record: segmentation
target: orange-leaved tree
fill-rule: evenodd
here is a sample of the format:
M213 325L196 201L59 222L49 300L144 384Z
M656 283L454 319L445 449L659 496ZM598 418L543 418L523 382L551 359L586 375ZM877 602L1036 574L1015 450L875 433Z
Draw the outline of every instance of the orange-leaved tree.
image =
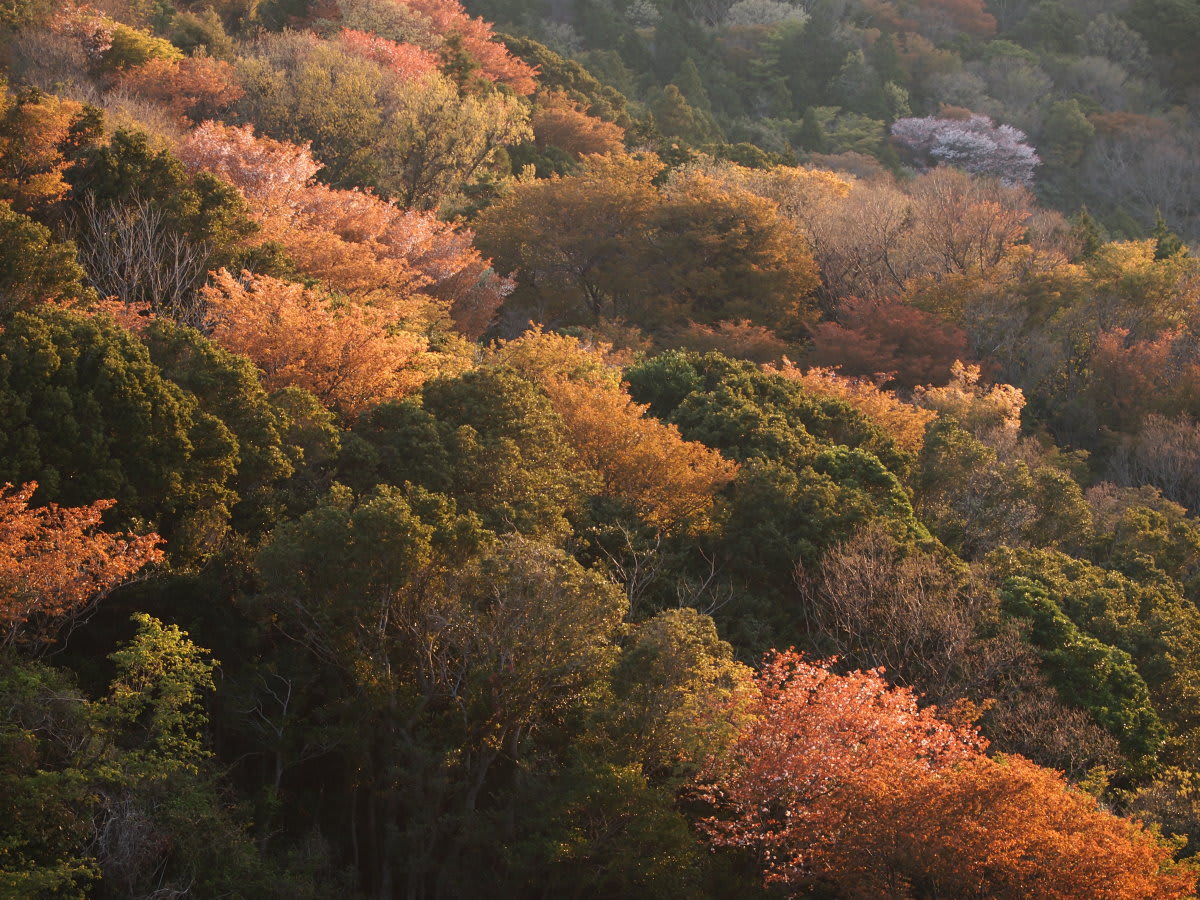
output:
M539 148L558 147L572 154L577 158L587 154L617 153L623 148L624 130L619 126L588 114L580 103L560 90L539 94L539 103L531 118L535 141Z
M211 318L213 339L226 348L250 358L262 372L265 386L272 390L292 384L302 387L349 419L374 404L408 394L421 385L429 373L426 340L414 334L390 328L386 315L380 309L346 302L340 303L304 286L265 276L250 276L240 279L223 270L215 273L204 294Z
M116 504L114 500L102 500L83 507L61 507L54 505L32 508L28 506L38 484L30 482L15 490L11 485L0 486L0 648L16 644L36 644L51 640L61 627L87 612L93 605L148 564L162 559L159 535L108 534L98 530L103 512Z
M162 105L176 116L197 121L214 117L225 112L245 94L244 90L237 84L234 67L228 62L200 55L179 60L152 58L142 65L126 69L118 76L120 88Z
M71 128L78 123L84 112L83 104L31 89L12 99L4 92L0 92L0 199L11 200L14 209L22 213L43 211L57 203L68 193L69 186L62 175L70 163L65 153L71 138Z
M711 506L716 493L736 476L737 466L701 443L683 440L676 426L647 415L648 405L635 403L623 388L557 378L545 386L554 407L564 421L568 440L585 466L599 474L605 491L626 501L649 523L661 529L702 518Z
M879 671L835 673L828 663L811 663L792 651L768 655L757 679L759 698L753 719L728 756L711 759L699 777L699 795L715 812L700 825L713 844L755 853L767 883L779 883L796 892L821 883L840 896L959 898L1107 898L1111 900L1173 900L1194 895L1196 872L1171 862L1172 846L1139 824L1104 811L1094 798L1068 786L1058 774L1017 757L991 759L973 727L940 717L935 707L921 708L911 690L889 688Z

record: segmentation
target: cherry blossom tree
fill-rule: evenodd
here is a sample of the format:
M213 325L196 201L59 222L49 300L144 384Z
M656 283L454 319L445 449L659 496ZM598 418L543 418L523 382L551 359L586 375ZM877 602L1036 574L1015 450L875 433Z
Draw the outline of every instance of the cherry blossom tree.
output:
M965 119L930 117L898 119L892 126L892 138L910 153L918 166L927 167L943 164L955 166L973 174L995 176L1008 185L1031 185L1035 169L1041 163L1036 151L1029 143L1025 133L1010 125L997 125L987 116L973 114Z

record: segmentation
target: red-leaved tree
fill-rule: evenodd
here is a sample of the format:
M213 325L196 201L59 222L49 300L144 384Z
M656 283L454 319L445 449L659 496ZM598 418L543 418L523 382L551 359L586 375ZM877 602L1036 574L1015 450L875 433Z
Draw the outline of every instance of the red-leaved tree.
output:
M951 367L955 361L969 359L966 334L960 329L898 299L871 301L852 298L843 303L836 322L822 322L811 329L813 343L808 362L816 366L838 367L843 374L869 377L886 372L890 384L907 390L922 384L944 384L949 380Z
M413 44L395 42L370 33L353 29L343 29L337 40L342 49L382 65L394 74L407 81L416 80L438 69L441 61L436 54Z

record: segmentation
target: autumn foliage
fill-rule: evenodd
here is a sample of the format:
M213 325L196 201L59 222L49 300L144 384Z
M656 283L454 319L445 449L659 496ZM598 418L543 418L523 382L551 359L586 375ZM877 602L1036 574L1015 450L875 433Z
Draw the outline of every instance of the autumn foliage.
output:
M439 220L434 214L405 210L366 191L332 189L313 180L320 167L307 148L257 135L251 126L238 128L207 121L187 135L178 152L188 166L217 174L243 192L263 227L263 238L279 242L288 252L302 272L321 279L329 288L377 303L383 298L403 318L420 324L448 315L463 334L475 339L487 328L504 297L512 290L512 282L495 274L473 245L473 232Z
M783 883L793 890L822 883L843 896L901 897L1088 898L1184 898L1195 889L1196 874L1170 865L1171 848L1143 827L1102 810L1093 798L1067 786L1060 776L1017 757L992 759L983 754L985 743L970 726L950 723L932 707L921 708L911 690L889 688L879 671L834 674L829 664L813 664L792 651L768 656L758 677L758 717L745 729L729 760L714 760L704 774L700 794L716 812L701 825L714 845L744 848L759 859L766 883Z
M539 106L530 119L538 148L558 147L578 157L589 154L602 154L618 152L622 148L625 130L619 126L587 114L582 105L562 92L550 92L540 98Z
M16 210L25 214L58 202L67 194L69 187L63 176L68 163L64 150L69 137L71 127L84 108L77 102L38 92L31 92L16 98L0 97L0 198L11 200Z
M135 95L160 104L175 115L196 121L217 117L226 111L244 95L243 89L236 83L234 68L230 63L208 57L191 57L179 60L153 58L143 65L126 70L119 75L121 87Z
M799 383L816 396L845 401L880 425L903 449L918 453L924 442L925 429L937 416L936 412L902 400L893 392L884 390L871 378L843 376L834 369L817 367L804 370L786 360L782 366L770 370Z
M266 276L254 276L241 280L222 269L203 292L211 315L213 339L228 349L250 358L262 370L264 383L270 390L294 384L304 388L348 418L372 405L410 393L423 382L428 373L422 366L426 342L412 333L390 330L386 315L379 309L346 302L339 304L312 289Z
M437 70L440 61L437 55L413 44L400 43L366 32L353 29L343 29L338 38L339 45L347 51L378 63L404 80L418 79Z
M503 361L540 385L546 392L556 413L562 418L566 437L584 471L598 474L603 492L624 501L651 526L666 530L702 522L710 510L716 493L733 479L738 467L699 442L683 440L677 427L649 416L647 405L634 402L609 367L604 347L589 349L574 338L533 330L518 339L500 343L489 355L496 362Z
M504 45L496 41L490 25L482 19L469 16L458 0L396 0L430 21L435 33L445 38L455 36L460 40L462 49L477 63L483 75L488 81L505 85L519 95L529 95L536 89L535 70L509 53Z
M1172 416L1195 409L1200 398L1200 361L1197 357L1194 338L1183 328L1166 330L1152 339L1136 340L1128 329L1115 329L1098 334L1094 345L1090 381L1087 392L1103 423L1117 431L1134 432L1148 414Z
M822 322L812 328L812 348L808 361L817 366L837 366L844 374L854 376L886 375L887 382L902 388L911 388L921 384L944 383L948 380L951 366L955 361L968 358L966 334L962 330L899 300L870 301L850 299L843 304L838 321Z
M546 386L553 405L564 421L569 441L584 464L600 474L605 490L625 500L651 524L662 527L697 518L707 512L717 491L734 478L736 466L699 442L684 441L675 425L664 424L646 414L647 406L635 402L621 389L559 379Z
M32 508L28 505L38 485L31 481L18 489L6 484L0 490L0 646L49 640L63 622L84 613L90 606L148 564L163 558L158 535L107 534L99 530L104 511L112 507L116 501L102 500L83 507L66 508L54 505Z

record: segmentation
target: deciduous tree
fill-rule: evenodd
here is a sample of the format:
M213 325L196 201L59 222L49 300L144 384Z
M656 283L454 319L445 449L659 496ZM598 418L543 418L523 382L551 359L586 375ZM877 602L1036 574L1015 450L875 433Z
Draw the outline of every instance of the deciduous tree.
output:
M0 646L50 641L61 627L85 613L107 594L149 564L162 558L159 535L108 534L99 530L104 511L112 507L116 501L100 501L84 507L67 508L54 505L32 508L28 505L38 484L31 482L15 490L9 484L0 489Z
M426 345L418 335L390 329L386 312L352 303L338 304L313 290L266 276L252 276L244 283L222 269L204 291L215 341L228 349L249 357L263 373L264 383L271 390L291 385L302 386L349 420L372 405L415 391L429 374L422 366Z
M921 709L910 692L888 688L877 672L834 674L828 667L807 662L792 652L768 657L759 676L759 718L746 728L729 759L715 758L704 773L700 795L712 804L715 814L701 825L714 844L745 849L756 856L766 881L797 892L821 884L850 895L956 897L979 894L1016 900L1032 892L1060 898L1184 898L1195 888L1195 873L1171 863L1171 847L1141 826L1101 810L1093 798L1067 786L1059 776L1016 757L993 760L982 754L983 742L969 726L951 724L930 707Z

